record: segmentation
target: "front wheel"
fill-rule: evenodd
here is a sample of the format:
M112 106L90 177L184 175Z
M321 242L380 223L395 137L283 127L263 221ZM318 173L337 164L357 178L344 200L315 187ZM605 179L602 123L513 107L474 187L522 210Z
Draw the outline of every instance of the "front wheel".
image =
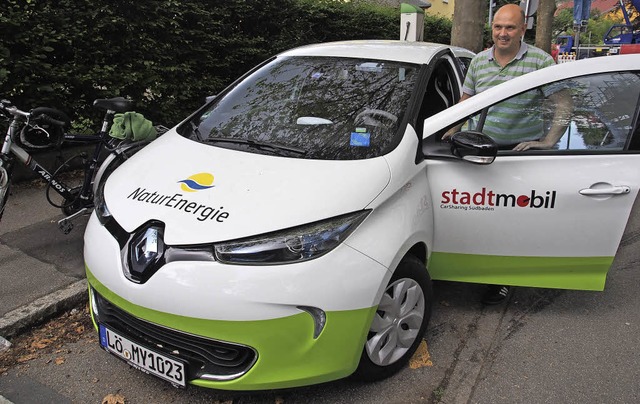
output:
M6 205L10 193L11 179L11 172L10 174L11 167L8 171L4 166L0 165L0 219L2 218Z
M82 153L73 156L62 163L52 174L45 189L45 195L48 202L53 207L60 208L65 215L69 216L83 209L92 207L92 198L88 194L81 195L85 178L84 178L87 167L86 156ZM65 197L56 188L58 187L65 188L70 191ZM78 169L80 166L84 169L81 173Z
M382 296L370 327L358 367L352 377L356 380L371 382L384 379L394 374L404 367L418 347L426 330L430 317L433 298L431 280L424 264L414 256L406 256L400 263Z

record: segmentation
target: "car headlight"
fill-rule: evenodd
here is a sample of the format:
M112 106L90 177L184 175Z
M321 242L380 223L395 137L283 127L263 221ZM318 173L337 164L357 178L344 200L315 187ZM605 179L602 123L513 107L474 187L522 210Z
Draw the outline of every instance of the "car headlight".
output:
M315 223L241 240L227 242L214 245L215 254L218 261L231 264L264 265L284 264L304 261L317 258L327 253L336 247L347 238L350 233L363 221L370 211L360 211Z
M96 191L94 197L94 209L101 224L104 225L111 216L111 214L107 206L104 195L104 181L96 187Z
M94 180L94 204L96 213L102 225L103 225L112 217L106 204L104 196L104 188L107 180L114 171L127 160L149 143L145 141L139 141L131 143L118 145L104 160L96 173Z

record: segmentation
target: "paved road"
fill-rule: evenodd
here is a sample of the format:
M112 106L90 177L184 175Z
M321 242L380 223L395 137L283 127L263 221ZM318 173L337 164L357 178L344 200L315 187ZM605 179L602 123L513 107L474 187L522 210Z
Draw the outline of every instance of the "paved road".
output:
M53 352L11 369L0 377L0 394L15 403L54 402L99 403L107 394L121 394L130 403L167 402L209 403L214 402L255 403L291 402L318 403L332 402L391 403L441 402L446 403L632 403L640 401L640 273L640 215L636 209L628 227L603 293L517 288L506 305L484 308L478 303L483 290L482 286L452 283L435 283L436 303L432 321L426 336L432 364L416 369L407 368L393 378L374 384L360 384L344 381L298 389L272 392L236 393L213 391L193 387L180 391L161 381L137 371L98 348L95 334L89 333L78 342L66 344L61 351ZM24 293L40 294L65 283L74 282L82 273L80 232L67 237L57 233L45 208L30 203L22 206L12 205L8 214L22 214L29 225L12 227L8 224L0 234L2 260L16 259L15 271L0 273L21 281ZM29 273L29 260L50 265L50 272ZM2 307L7 304L6 287L0 286ZM56 364L56 359L62 355L65 363Z
M60 210L49 205L45 197L44 187L38 181L14 185L0 225L0 300L0 317L39 298L58 291L85 277L82 253L82 239L86 222L86 217L77 221L76 227L69 235L65 235L57 229L56 221L63 217Z

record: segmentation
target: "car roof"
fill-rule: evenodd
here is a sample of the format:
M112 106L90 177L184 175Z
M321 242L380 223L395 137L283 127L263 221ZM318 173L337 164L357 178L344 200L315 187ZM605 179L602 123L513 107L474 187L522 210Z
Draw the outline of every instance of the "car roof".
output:
M283 52L278 56L319 56L342 57L359 58L394 61L418 64L428 64L436 54L444 50L450 49L455 56L472 58L474 53L463 48L441 44L425 42L415 42L395 40L358 40L352 41L329 42L304 46Z

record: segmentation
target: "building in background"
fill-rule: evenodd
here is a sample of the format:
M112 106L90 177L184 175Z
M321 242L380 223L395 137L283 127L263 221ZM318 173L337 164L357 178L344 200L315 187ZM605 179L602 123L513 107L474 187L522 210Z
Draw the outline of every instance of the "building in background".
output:
M453 19L454 7L455 0L430 0L431 6L425 13L432 15L437 15L448 18L452 20Z

